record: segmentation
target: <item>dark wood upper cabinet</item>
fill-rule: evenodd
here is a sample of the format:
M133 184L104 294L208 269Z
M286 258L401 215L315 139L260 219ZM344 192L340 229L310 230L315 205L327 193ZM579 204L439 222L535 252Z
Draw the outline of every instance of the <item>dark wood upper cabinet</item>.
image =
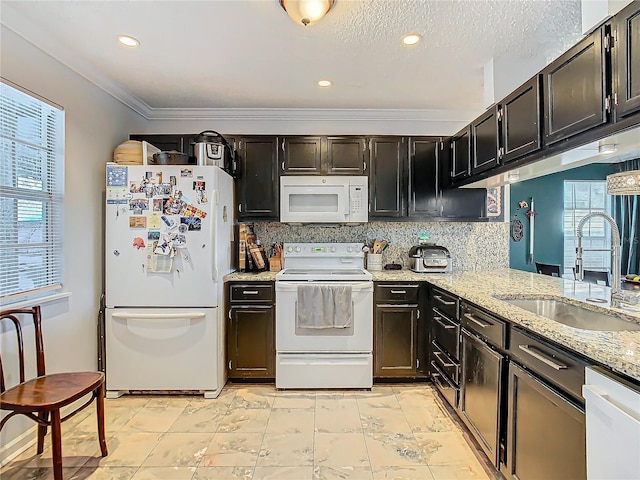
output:
M614 87L616 119L627 116L640 110L640 1L634 1L614 17L615 41L613 50L614 54Z
M273 136L263 137L251 137L239 137L237 153L239 157L240 174L236 192L238 204L238 219L244 219L256 218L277 220L279 216L278 159L278 138Z
M294 136L292 137L280 137L280 145L282 152L281 169L283 174L313 174L320 173L322 169L322 139L318 136Z
M499 103L501 113L502 163L506 163L541 149L541 110L540 87L540 74L536 76L517 89Z
M434 217L439 216L438 200L440 187L440 153L444 145L436 138L424 138L414 137L409 139L408 187L408 217Z
M606 26L602 26L558 58L542 71L543 79L545 131L545 143L551 144L606 123L608 119L607 103L609 103L606 90L606 53L605 44Z
M365 137L343 136L328 136L326 139L325 169L327 174L346 175L362 175L366 173L367 165L367 143Z
M405 171L405 159L407 155L407 143L405 137L371 137L369 143L370 166L369 173L370 217L390 217L394 218L406 216Z
M471 124L471 143L472 147L471 156L471 175L482 172L499 165L499 130L498 107L497 105L488 110L478 118Z
M451 138L451 160L450 164L451 168L451 173L450 177L452 183L462 179L469 175L470 167L470 154L471 150L470 145L470 136L471 127L470 124Z

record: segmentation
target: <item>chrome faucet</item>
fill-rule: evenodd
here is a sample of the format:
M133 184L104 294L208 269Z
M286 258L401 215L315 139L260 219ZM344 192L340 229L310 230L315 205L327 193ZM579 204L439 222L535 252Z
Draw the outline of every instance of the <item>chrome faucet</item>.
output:
M577 280L583 280L584 276L582 256L583 251L612 251L612 270L611 307L620 308L623 303L629 303L635 305L639 302L636 296L630 295L625 295L621 288L621 260L620 256L621 240L618 225L612 217L603 212L591 212L582 218L579 222L576 229L577 239L575 270ZM611 228L612 236L612 244L610 249L582 249L582 230L585 224L593 217L602 217L608 222Z

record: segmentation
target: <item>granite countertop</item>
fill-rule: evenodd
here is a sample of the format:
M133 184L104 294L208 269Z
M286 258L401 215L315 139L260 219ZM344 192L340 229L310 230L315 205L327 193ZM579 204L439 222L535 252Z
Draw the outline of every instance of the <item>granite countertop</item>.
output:
M553 298L562 297L591 309L609 313L613 311L631 321L640 322L640 312L610 308L609 303L595 304L586 302L586 298L595 297L610 299L610 289L599 285L547 276L511 269L457 272L450 274L432 274L416 273L404 270L371 272L375 281L399 282L403 281L428 282L509 320L512 324L521 326L628 376L640 382L640 331L601 331L576 329L542 317L495 298L496 294L511 298L520 298L533 295L538 295ZM225 276L225 281L263 281L274 280L276 272L246 273L236 272Z
M451 274L424 274L424 280L436 286L455 294L508 320L514 325L519 325L527 329L635 379L640 382L640 331L601 331L576 329L537 315L495 298L496 294L511 298L520 298L535 295L551 298L562 297L587 308L608 313L614 312L627 320L640 323L640 312L610 308L609 303L597 304L586 302L586 298L595 297L609 299L611 290L604 286L547 276L511 269L459 272ZM415 281L415 274L407 274L402 280ZM390 280L399 280L402 278L393 276ZM386 280L381 274L379 280Z
M274 281L275 277L278 272L267 271L253 272L243 272L237 271L228 274L224 276L223 280L224 282L231 281Z

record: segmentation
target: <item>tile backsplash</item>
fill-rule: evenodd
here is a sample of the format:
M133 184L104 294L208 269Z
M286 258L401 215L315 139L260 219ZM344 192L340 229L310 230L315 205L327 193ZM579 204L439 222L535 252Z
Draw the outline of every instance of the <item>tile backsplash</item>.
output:
M509 224L505 222L472 222L371 222L363 225L334 227L310 226L295 226L274 222L255 223L254 230L262 244L268 247L275 242L359 242L371 244L374 239L387 240L390 244L383 254L383 265L392 262L399 263L408 268L408 250L418 243L418 237L422 234L427 234L430 242L446 247L452 253L454 270L471 270L509 268Z

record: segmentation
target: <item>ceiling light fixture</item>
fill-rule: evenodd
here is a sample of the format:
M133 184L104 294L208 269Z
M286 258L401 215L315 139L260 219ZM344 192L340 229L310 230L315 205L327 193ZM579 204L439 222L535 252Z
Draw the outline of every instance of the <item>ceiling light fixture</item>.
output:
M129 47L136 47L140 45L140 42L135 38L131 36L127 35L120 35L117 37L119 42L123 45Z
M318 81L318 85L321 87L329 87L332 85L332 81L324 79L325 80L320 80Z
M640 170L633 170L614 174L606 176L607 193L611 195L640 195Z
M423 36L417 33L411 33L406 35L402 36L402 41L403 45L407 46L411 46L416 45L421 42Z
M304 25L305 26L314 24L326 15L332 7L334 3L334 0L279 0L280 5L295 23Z

